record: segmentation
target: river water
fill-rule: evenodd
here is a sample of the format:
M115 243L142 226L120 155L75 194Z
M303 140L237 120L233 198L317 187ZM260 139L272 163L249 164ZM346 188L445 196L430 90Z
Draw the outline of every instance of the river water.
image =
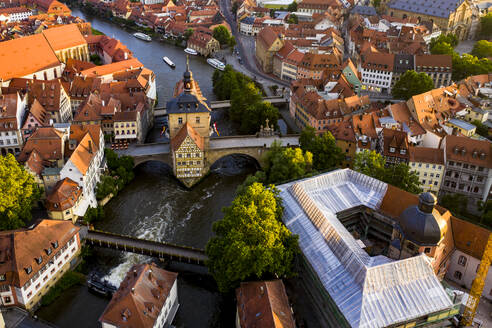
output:
M173 176L170 167L158 162L148 162L138 166L135 170L135 179L111 201L105 207L105 219L95 226L99 229L134 236L151 240L162 241L203 248L212 234L212 223L222 217L222 207L229 205L233 198L235 189L255 168L253 164L244 159L227 157L212 168L212 173L196 186L191 189L183 188ZM181 305L175 321L176 327L232 327L234 323L234 304L216 291L214 284L209 277L194 274L180 273L178 280L178 291ZM175 83L181 78L185 63L185 59L182 49L167 44L155 42L147 43L134 38L131 34L101 19L88 17L76 8L72 13L92 23L93 27L122 41L145 66L153 70L156 75L159 100L171 98ZM97 321L109 301L89 293L85 287L75 287L63 295L53 304L38 311L38 315L60 327L80 328L85 327L98 327ZM151 261L151 258L128 253L95 249L96 259L91 265L93 269L105 275L108 280L118 286L132 264ZM190 63L194 76L199 82L205 96L213 100L211 77L213 71L203 58L193 57ZM177 65L176 71L171 69L160 59L165 55L169 56Z

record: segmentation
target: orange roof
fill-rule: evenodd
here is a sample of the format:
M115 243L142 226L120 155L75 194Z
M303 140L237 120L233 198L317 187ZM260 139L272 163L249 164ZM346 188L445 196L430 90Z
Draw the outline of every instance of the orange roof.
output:
M492 168L492 147L489 141L477 140L461 136L449 135L445 137L446 157L446 161L452 160L454 161L470 163L478 166Z
M106 323L119 327L131 327L148 328L153 327L179 274L161 269L154 264L139 264L132 267L120 285L118 290L113 296L110 302L101 316L99 322Z
M196 132L196 130L190 125L186 122L176 135L171 141L171 146L173 150L174 151L178 150L182 143L186 138L188 136L191 138L200 150L204 150L204 138Z
M128 69L134 69L143 67L143 65L136 57L131 59L122 61L105 65L99 66L94 67L83 71L80 73L84 76L91 77L103 76L125 71Z
M1 283L3 285L13 285L20 288L54 257L58 252L80 229L69 221L51 220L43 220L32 229L24 229L0 232L0 274L6 274L6 280ZM38 264L35 259L42 256L42 262ZM54 247L57 241L58 244L55 250ZM52 250L48 256L47 250ZM27 273L29 267L31 272Z
M95 146L94 140L88 132L83 138L77 146L72 154L69 159L77 168L84 176L88 169L93 158L95 157L98 150Z
M46 69L55 67L61 65L45 37L41 34L32 35L7 41L0 42L0 79L6 81L16 77L22 77Z
M456 248L461 251L472 256L477 259L481 259L486 245L489 237L490 231L484 228L470 222L459 219L455 217L451 217L451 222L453 231L454 243Z
M43 30L43 34L46 38L54 51L56 51L73 47L87 44L87 43L76 24L69 24Z
M46 202L46 206L49 211L63 211L73 207L76 203L82 193L82 188L80 188L78 184L69 178L65 178L65 179L58 181L51 192L47 197Z
M50 161L59 160L63 159L62 138L62 133L52 127L38 127L35 131L29 138L25 144L18 158L19 162L23 162L27 161L32 151L36 150L43 160Z
M295 328L295 323L284 286L281 280L275 280L271 281L247 282L241 283L240 287L236 289L237 307L238 315L240 323L240 327L284 328Z
M430 163L444 165L444 153L443 149L430 148L426 147L410 147L409 151L410 157L410 162Z

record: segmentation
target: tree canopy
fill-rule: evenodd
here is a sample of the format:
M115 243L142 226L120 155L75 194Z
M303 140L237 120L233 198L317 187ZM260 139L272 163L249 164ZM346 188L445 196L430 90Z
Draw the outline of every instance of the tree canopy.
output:
M216 235L209 240L205 249L209 259L207 263L210 272L214 277L221 292L227 292L238 286L241 281L253 279L270 279L274 277L290 276L293 272L293 261L299 250L297 236L293 235L281 222L283 210L278 192L273 186L266 187L256 182L245 188L233 201L232 205L223 209L224 218L214 223L213 230Z
M392 93L395 98L407 100L413 96L419 94L429 91L434 89L434 83L431 77L430 77L425 73L418 73L413 70L407 70L395 84L392 89Z
M186 29L183 35L184 39L187 40L193 35L194 31L192 28L187 28L189 29Z
M480 121L479 120L475 120L471 122L471 123L476 126L476 133L484 137L488 137L488 127Z
M479 35L481 38L488 39L492 36L492 13L488 13L487 15L481 17L480 20L480 30Z
M471 53L472 55L477 57L478 59L492 57L492 42L490 42L486 40L481 40L476 42Z
M336 140L330 132L326 132L320 135L316 135L316 130L312 127L308 127L303 130L299 139L300 146L303 151L312 153L313 159L313 168L316 170L323 170L337 167L344 158L342 151L336 144Z
M457 45L457 38L453 35L441 35L440 37L431 39L430 50L432 54L448 54L452 56L452 78L454 81L458 81L472 75L486 74L492 70L492 61L486 58L480 58L472 54L465 53L461 55L454 51L453 47ZM474 47L474 54L485 55L489 52L488 44L479 41L480 45Z
M17 229L25 226L31 219L31 212L32 206L40 199L41 191L34 179L16 160L11 153L6 156L0 156L0 230L8 230Z
M213 36L218 42L219 40L220 45L226 45L228 44L231 37L231 35L229 31L225 26L221 25L219 25L213 29Z
M298 23L298 19L297 15L296 15L292 13L293 14L290 14L288 19L287 22L287 23L292 24L296 24Z
M296 12L298 8L298 5L296 1L293 1L292 3L288 5L287 10L287 11L292 12Z
M312 154L308 151L303 152L303 150L299 148L285 148L281 147L280 143L275 142L265 156L265 166L266 180L270 183L277 183L283 181L294 179L298 179L304 176L311 171L313 158Z
M386 166L385 159L379 154L374 151L363 150L365 151L357 153L354 160L354 170L372 177L399 188L415 194L422 192L417 174L413 171L411 171L409 166L404 163Z

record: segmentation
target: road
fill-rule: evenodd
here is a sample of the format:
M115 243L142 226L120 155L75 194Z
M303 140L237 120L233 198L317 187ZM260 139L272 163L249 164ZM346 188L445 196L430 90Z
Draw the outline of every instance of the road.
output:
M255 57L255 38L242 35L238 30L236 21L231 10L231 0L220 0L219 3L221 11L230 26L237 43L236 47L239 51L242 62L241 66L243 69L237 67L237 65L232 65L238 70L245 74L254 78L266 87L266 82L276 84L287 88L291 86L288 82L277 79L262 72L257 68ZM228 64L232 64L235 62L228 59Z

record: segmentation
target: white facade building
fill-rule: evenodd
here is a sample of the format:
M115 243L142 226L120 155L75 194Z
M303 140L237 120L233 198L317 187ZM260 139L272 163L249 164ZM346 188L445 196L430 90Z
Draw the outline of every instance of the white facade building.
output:
M32 11L27 9L27 8L16 7L14 8L8 8L0 9L0 22L5 23L17 22L21 21L26 20L32 15Z

